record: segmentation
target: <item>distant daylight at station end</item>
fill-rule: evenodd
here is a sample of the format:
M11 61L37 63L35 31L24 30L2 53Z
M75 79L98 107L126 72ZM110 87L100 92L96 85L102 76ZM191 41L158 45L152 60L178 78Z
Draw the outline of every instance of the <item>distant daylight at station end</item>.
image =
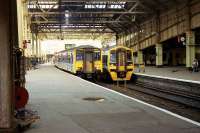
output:
M0 6L0 133L200 133L200 0L3 0Z

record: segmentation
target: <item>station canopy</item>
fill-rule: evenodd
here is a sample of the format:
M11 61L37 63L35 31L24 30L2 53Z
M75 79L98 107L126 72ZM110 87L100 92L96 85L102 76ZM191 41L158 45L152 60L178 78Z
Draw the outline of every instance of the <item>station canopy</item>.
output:
M177 5L187 0L28 0L28 13L31 19L31 31L35 33L51 33L49 34L55 33L72 35L81 34L85 34L83 35L90 34L117 34L127 30L134 26L137 27L142 22L154 16L159 11L164 11Z

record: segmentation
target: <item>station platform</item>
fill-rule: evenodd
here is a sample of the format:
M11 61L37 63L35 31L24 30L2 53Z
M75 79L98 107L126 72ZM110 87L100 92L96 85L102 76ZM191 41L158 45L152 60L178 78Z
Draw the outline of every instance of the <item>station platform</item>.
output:
M198 72L194 72L190 71L184 67L164 67L158 68L154 66L146 66L145 68L145 72L143 71L139 72L136 68L135 72L137 76L137 74L141 75L140 74L142 75L164 78L175 80L179 80L183 81L199 83L200 85L200 71Z
M42 119L32 125L30 129L24 133L167 133L171 132L178 133L200 133L200 123L188 119L172 113L168 111L129 97L119 93L89 82L72 75L59 70L52 66L45 66L41 66L36 70L29 71L26 76L27 80L26 86L30 94L30 98L28 107L38 111L41 118ZM99 97L104 98L104 100L96 101L87 101L83 99L89 97Z

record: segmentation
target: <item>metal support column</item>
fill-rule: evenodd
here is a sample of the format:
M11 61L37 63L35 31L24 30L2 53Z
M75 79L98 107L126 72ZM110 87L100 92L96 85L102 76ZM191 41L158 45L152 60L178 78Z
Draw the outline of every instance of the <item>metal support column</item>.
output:
M24 12L23 8L23 4L22 0L17 0L17 10L18 14L17 12L18 26L18 36L19 40L18 38L19 42L19 47L22 48L23 48L23 44L24 30L24 15L23 17Z
M196 52L195 49L195 35L194 31L190 31L186 32L186 66L187 68L191 68L192 66L192 62L194 61Z
M35 37L33 32L32 34L32 56L36 55L35 54Z
M122 46L126 46L126 34L124 32L123 37L123 42Z
M40 52L42 51L41 48L41 38L39 41L39 57L41 58L42 53Z
M41 60L41 56L42 58L41 54L42 56L41 51L41 39L38 39L38 56L40 62Z
M156 44L156 66L159 67L163 65L163 48L162 44Z
M38 51L39 51L38 47L39 49L38 44L38 34L35 35L36 48L35 46L36 54L37 59L38 57Z
M140 50L138 52L138 64L140 65L144 63L143 58L143 52L144 51Z

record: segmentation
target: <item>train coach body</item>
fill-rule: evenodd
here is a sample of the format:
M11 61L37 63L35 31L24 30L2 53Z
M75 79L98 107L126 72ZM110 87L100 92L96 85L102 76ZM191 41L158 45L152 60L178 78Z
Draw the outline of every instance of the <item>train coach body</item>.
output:
M73 48L59 52L55 54L55 65L59 68L67 71L79 76L84 77L91 78L95 75L100 74L102 71L102 53L100 49L92 46L86 45L85 46L81 46Z

